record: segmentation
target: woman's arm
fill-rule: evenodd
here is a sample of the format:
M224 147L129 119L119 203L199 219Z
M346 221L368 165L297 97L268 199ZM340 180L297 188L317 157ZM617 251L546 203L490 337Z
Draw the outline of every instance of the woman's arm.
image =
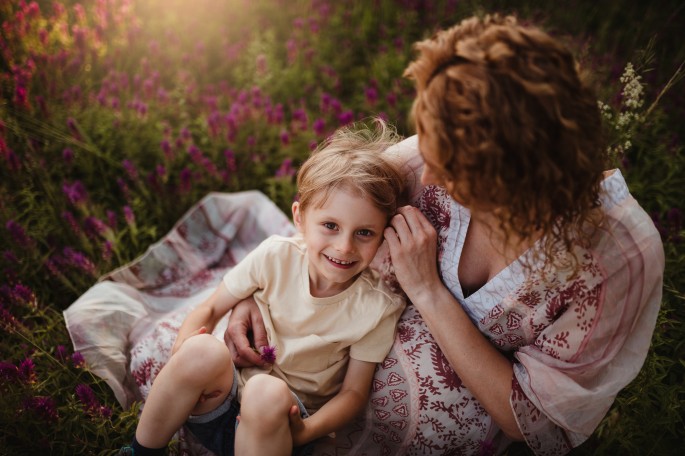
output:
M262 347L268 345L268 340L266 330L261 313L253 297L249 297L236 305L232 310L228 322L228 326L224 334L224 340L232 355L234 364L238 367L264 366L265 362L261 358L259 354L254 351L253 347Z
M418 209L407 206L400 209L385 232L393 264L398 281L410 300L419 311L449 363L469 390L480 402L504 433L514 440L523 440L510 404L513 369L509 360L501 354L473 324L456 300L442 282L437 269L437 236L434 228Z
M318 411L303 421L294 407L290 414L291 431L294 445L299 446L329 434L340 429L354 418L363 410L367 403L375 370L376 363L367 362L350 359L341 390Z

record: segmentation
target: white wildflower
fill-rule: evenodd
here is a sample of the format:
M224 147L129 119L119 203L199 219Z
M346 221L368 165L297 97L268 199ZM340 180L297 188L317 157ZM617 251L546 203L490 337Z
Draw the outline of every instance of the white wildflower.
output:
M644 100L644 88L641 81L642 77L635 72L632 63L628 62L624 71L620 78L620 82L625 85L622 94L624 98L623 103L627 109L636 109L642 107Z

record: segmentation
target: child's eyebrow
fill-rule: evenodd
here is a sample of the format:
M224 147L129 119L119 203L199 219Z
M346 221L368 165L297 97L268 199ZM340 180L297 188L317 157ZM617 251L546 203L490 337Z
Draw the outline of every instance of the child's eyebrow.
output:
M321 222L323 223L328 222L332 222L338 224L342 223L339 221L344 219L344 217L337 217L325 214L321 216ZM376 226L371 224L363 224L353 228L356 230L363 229L372 230L370 231L376 230Z

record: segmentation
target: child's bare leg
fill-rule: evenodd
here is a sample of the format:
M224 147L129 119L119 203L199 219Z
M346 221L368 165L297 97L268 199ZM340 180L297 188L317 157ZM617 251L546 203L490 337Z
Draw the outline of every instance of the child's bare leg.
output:
M190 414L197 415L209 412L222 404L231 390L233 379L233 367L230 352L223 342L208 334L201 334L188 338L160 372L154 381L144 407L136 432L136 441L147 448L162 448L166 446L174 434L183 424Z
M237 456L262 455L292 455L292 440L288 416L291 407L297 403L287 385L280 379L267 375L260 374L253 377L246 383L242 393L240 419L236 434L235 452Z

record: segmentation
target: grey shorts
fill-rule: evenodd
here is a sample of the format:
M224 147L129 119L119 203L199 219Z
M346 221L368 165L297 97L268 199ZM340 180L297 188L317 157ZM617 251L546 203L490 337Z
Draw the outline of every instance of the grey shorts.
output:
M184 425L198 440L204 446L218 456L234 456L235 431L238 425L237 417L240 413L240 404L237 400L237 372L234 367L234 378L230 394L222 404L212 411L202 415L191 415ZM292 454L298 456L308 456L313 453L314 443L309 443L303 446L295 447ZM294 392L293 395L297 401L302 419L310 416L299 398Z

